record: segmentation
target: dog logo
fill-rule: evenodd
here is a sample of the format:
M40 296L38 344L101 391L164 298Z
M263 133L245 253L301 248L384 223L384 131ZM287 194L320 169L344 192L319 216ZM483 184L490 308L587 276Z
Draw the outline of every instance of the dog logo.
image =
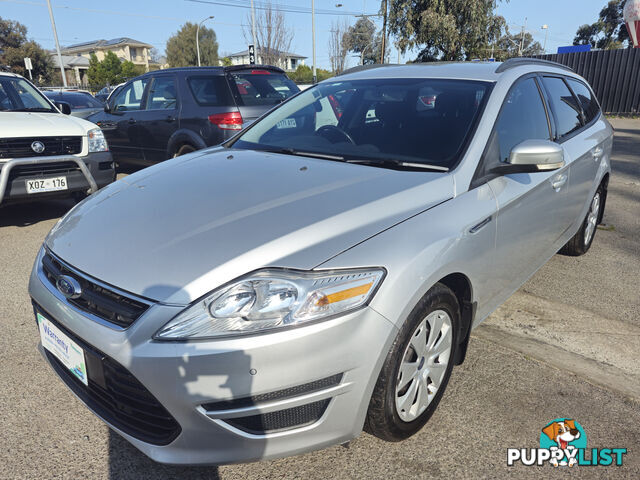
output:
M586 435L579 423L572 419L557 419L550 423L542 429L540 444L541 448L547 448L553 452L554 450L564 453L559 462L558 456L552 454L550 462L554 467L561 466L567 466L572 467L577 463L576 448L586 448ZM549 441L553 443L550 446L548 442Z

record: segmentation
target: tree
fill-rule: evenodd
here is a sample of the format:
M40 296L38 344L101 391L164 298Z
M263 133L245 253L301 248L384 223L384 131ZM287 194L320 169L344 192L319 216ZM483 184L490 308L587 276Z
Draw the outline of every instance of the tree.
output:
M27 30L25 26L17 22L0 18L0 65L8 65L12 71L21 75L28 77L28 73L24 65L24 57L30 57L33 67L32 74L35 81L41 83L51 83L54 72L54 66L49 53L42 48L39 44L33 41L27 41Z
M328 45L328 50L330 57L331 70L334 74L338 74L345 70L346 56L349 48L347 42L346 33L349 27L346 21L336 21L332 23Z
M256 52L260 57L263 64L285 67L286 54L290 49L294 36L293 30L288 25L284 14L281 10L274 8L270 0L266 0L261 11L256 13L255 29L256 31ZM251 19L249 15L247 18L247 26L243 30L243 34L247 44L253 43L253 38L251 26Z
M362 64L370 64L379 63L382 51L382 36L381 32L376 33L376 26L371 20L365 17L361 17L355 24L347 29L343 40L348 50L360 54Z
M288 74L289 78L298 84L309 84L313 82L313 76L312 67L305 65L299 65L295 71ZM333 74L327 70L319 68L317 71L317 77L318 81L324 80L333 76Z
M87 76L89 84L95 87L107 85L116 85L145 72L143 68L134 64L130 61L121 61L113 52L108 51L102 61L99 62L95 54L91 54L89 62L89 68L87 72Z
M177 33L170 37L167 42L166 49L167 62L172 67L197 66L196 36L197 25L190 22L186 22ZM199 44L201 65L205 66L218 66L218 44L214 30L201 25L199 32Z
M403 53L416 47L423 48L418 55L418 61L449 60L463 60L485 56L488 45L494 43L501 35L504 19L494 14L498 0L389 0L389 31L397 37L399 47Z
M573 41L574 45L590 44L594 47L602 49L613 49L622 47L625 43L629 44L629 36L625 24L623 16L623 11L626 0L610 0L606 6L600 11L598 20L591 25L587 24L580 26Z
M229 56L225 56L220 59L221 66L229 66L233 65L231 58Z
M513 34L510 33L508 27L505 27L505 32L497 41L495 45L494 58L499 61L503 61L509 58L520 56L532 56L539 55L544 53L542 45L533 39L532 35L528 32L524 32L524 40L521 32Z

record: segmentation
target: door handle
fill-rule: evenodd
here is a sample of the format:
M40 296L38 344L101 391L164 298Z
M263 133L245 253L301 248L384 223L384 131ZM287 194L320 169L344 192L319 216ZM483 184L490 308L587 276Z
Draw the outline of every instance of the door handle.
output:
M566 183L569 177L565 174L560 174L562 175L557 176L552 180L551 184L553 188L557 191L559 191Z
M135 124L136 122L136 120L132 118L131 117L128 121L129 124Z
M493 216L489 216L480 222L469 229L469 234L474 234L481 230L484 227L491 222Z
M170 115L166 117L165 121L170 123L175 121L175 117L174 117Z
M596 161L600 159L603 155L604 153L604 149L600 146L598 146L591 150L591 152L593 157Z

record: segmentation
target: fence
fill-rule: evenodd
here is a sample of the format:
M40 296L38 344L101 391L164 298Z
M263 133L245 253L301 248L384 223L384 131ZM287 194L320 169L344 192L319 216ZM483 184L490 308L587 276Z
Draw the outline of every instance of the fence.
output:
M587 79L595 92L603 110L607 113L620 114L640 114L640 49L634 48L622 49L559 54L539 55L534 57L537 58L554 61L571 67L575 72Z

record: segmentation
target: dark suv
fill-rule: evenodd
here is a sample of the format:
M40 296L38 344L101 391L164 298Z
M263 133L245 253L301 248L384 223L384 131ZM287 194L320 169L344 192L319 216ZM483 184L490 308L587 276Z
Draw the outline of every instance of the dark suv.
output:
M278 67L259 65L242 65L229 67L190 67L169 69L151 72L135 78L126 83L115 96L111 97L103 110L87 118L101 127L108 141L113 157L117 162L147 165L220 143L229 138L271 108L300 90Z

